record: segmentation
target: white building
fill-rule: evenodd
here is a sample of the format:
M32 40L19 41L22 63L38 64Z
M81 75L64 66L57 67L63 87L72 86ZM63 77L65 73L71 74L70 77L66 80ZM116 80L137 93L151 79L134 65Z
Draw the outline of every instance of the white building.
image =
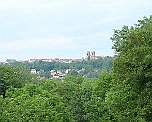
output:
M31 73L33 74L37 74L37 71L35 69L31 69Z

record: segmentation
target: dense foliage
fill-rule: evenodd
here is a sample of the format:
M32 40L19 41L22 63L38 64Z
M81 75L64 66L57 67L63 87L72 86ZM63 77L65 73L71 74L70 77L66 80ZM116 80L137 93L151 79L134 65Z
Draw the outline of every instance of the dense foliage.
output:
M112 40L114 41L114 46L113 48L117 51L118 55L114 62L113 69L113 73L114 77L112 85L112 87L108 93L107 92L107 96L106 100L108 103L108 108L110 113L114 116L113 120L118 121L145 121L149 122L152 121L152 16L149 17L151 18L144 18L144 20L139 20L137 24L133 27L130 28L126 26L123 27L122 30L115 30Z
M152 122L152 16L149 18L144 18L144 20L140 20L135 26L130 28L125 26L120 30L115 30L112 38L110 38L115 42L113 47L116 52L116 57L113 63L113 67L112 71L102 71L99 78L97 80L79 76L68 76L61 80L52 80L46 79L33 81L34 78L29 74L21 69L8 66L0 66L0 88L2 97L0 97L0 120L3 122L72 122Z
M0 95L4 96L2 97L5 98L6 90L12 87L16 88L20 88L20 87L24 86L25 83L31 81L32 81L32 77L30 73L31 72L27 70L22 68L8 66L4 65L0 65Z

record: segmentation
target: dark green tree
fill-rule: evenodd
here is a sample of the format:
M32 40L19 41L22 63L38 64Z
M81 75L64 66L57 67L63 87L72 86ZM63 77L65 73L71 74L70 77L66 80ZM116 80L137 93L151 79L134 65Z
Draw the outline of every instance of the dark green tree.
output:
M0 95L4 96L2 97L5 98L6 90L10 88L10 87L19 88L23 86L24 86L25 83L32 81L32 76L29 71L23 68L11 67L13 66L0 65Z
M152 16L148 17L150 18L143 17L145 18L143 20L139 20L137 24L136 23L134 27L129 28L128 26L124 26L121 30L115 30L114 33L113 37L111 39L113 40L114 44L113 48L114 48L117 54L113 67L114 79L112 83L112 87L109 92L106 93L106 103L110 113L113 117L112 121L116 121L120 122L124 121L128 122L133 121L148 122L152 121L152 66Z

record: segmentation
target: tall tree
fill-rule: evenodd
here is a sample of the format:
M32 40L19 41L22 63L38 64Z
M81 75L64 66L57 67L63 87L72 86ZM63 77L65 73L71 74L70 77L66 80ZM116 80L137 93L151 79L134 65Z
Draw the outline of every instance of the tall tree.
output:
M109 110L113 116L113 120L120 121L148 121L146 122L152 121L152 66L152 16L148 17L150 18L143 17L145 18L143 20L139 20L137 24L136 23L134 27L129 28L128 26L124 26L121 30L115 30L114 33L113 37L111 39L113 40L114 44L113 48L114 48L117 54L115 61L114 59L113 71L114 75L113 86L110 91L107 95L106 101L109 108Z

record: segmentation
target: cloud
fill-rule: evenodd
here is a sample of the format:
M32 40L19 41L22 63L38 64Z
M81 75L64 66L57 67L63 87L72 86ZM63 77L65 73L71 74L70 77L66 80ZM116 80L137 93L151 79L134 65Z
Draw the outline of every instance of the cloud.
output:
M16 40L9 42L4 42L0 45L0 49L4 51L15 52L26 50L40 50L48 48L53 49L57 49L66 48L66 47L71 45L72 44L72 40L68 39L70 38L61 37L57 37L57 38L36 39L30 40L20 40L14 41Z
M141 0L99 0L1 0L0 3L0 10L4 12L5 11L17 11L24 12L30 14L34 14L32 13L38 14L43 13L41 14L48 13L71 13L81 13L79 14L86 13L98 13L107 15L112 16L127 14L138 9L138 10L142 9L147 6L149 6L149 8L152 4L152 1L150 0Z
M86 11L88 12L89 10L94 11L101 11L114 12L110 10L118 11L126 8L135 8L144 5L146 5L152 1L148 0L146 2L143 0L124 0L126 1L118 0L1 0L0 3L0 9L28 9L36 11L42 10L41 11L63 10L63 9L67 11L68 9L73 10L77 9L77 11Z
M151 14L152 8L152 0L123 0L125 1L119 0L0 0L0 25L2 29L0 31L0 43L1 41L0 49L0 56L5 56L5 57L18 54L18 56L21 55L24 57L30 55L43 55L48 54L50 51L52 55L61 55L65 56L67 55L71 56L76 55L81 52L85 52L87 50L96 50L104 54L112 54L111 47L112 44L109 38L112 34L112 30L123 26L124 25L132 25L139 19L146 15ZM24 52L24 55L21 53Z
M8 41L3 42L0 46L1 54L0 54L1 56L6 53L10 55L17 55L15 54L22 55L24 52L24 55L33 55L31 56L41 55L41 56L45 55L49 56L50 54L48 53L52 53L51 55L55 57L55 55L58 56L62 55L62 57L66 56L71 57L81 56L88 50L102 50L103 44L105 48L110 47L107 49L112 55L111 48L111 42L109 38L109 32L107 31L103 31L101 32L95 33L83 36L75 37L60 36L49 38L34 39L20 40L15 41L15 40L10 41L6 42ZM84 53L83 54L79 54L82 53ZM32 53L34 54L29 54Z

